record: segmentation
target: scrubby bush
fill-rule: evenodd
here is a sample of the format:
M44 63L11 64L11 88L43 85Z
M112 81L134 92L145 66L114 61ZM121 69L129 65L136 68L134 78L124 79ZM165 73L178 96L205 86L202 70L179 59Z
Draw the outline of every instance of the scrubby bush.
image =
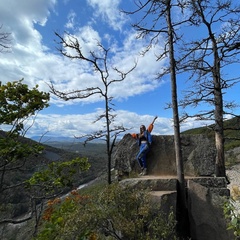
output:
M240 210L236 208L238 207L239 209L239 201L238 204L236 202L233 198L230 198L229 200L225 202L224 207L224 214L227 221L227 229L233 231L235 238L235 240L236 240L240 239Z
M49 202L48 206L43 217L43 225L36 239L87 239L136 239L141 240L168 239L175 240L175 218L173 212L166 216L159 211L159 206L151 201L151 197L147 191L141 191L130 188L124 188L117 183L106 187L93 195L81 195L81 192L75 191L63 200L59 199Z

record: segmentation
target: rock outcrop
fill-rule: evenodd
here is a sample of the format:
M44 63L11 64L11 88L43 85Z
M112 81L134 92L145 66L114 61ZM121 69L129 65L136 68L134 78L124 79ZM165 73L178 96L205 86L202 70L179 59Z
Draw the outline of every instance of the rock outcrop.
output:
M214 143L208 138L203 135L182 135L181 139L182 143L182 149L184 164L184 169L185 175L190 176L213 176L215 167L215 157L216 155ZM176 163L174 143L174 137L170 135L159 136L153 135L153 142L151 146L151 149L147 156L148 172L149 175L163 175L176 176ZM115 169L118 173L120 177L123 175L129 174L131 171L138 172L139 168L136 158L137 152L138 154L139 147L135 139L132 138L131 134L126 134L123 138L118 144L116 151L114 155Z
M227 183L225 178L214 177L216 151L213 141L203 135L183 135L181 137L184 166L188 212L190 236L192 240L207 240L205 239L227 240L234 239L232 231L227 231L226 223L223 214L222 204L226 197L229 197L230 193L227 187ZM161 210L168 214L170 209L174 209L176 217L178 212L178 201L176 163L174 144L174 136L153 136L153 142L150 151L147 156L148 171L148 175L139 177L132 178L123 176L130 176L130 173L137 173L141 170L136 160L136 156L140 148L130 134L126 134L118 144L114 157L115 165L115 169L118 174L118 178L122 184L139 189L149 189L152 194L153 200L161 204Z

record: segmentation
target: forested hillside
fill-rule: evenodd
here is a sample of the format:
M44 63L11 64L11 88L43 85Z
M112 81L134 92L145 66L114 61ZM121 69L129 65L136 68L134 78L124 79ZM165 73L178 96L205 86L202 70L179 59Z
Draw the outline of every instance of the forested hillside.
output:
M82 144L74 145L61 143L60 147L60 143L56 143L52 146L44 144L40 144L44 149L37 155L33 155L24 161L28 164L23 164L22 160L16 160L13 166L11 166L12 170L8 172L5 177L4 186L15 186L20 185L16 188L10 188L2 192L0 198L0 204L5 207L4 213L2 212L0 220L6 217L18 217L25 213L29 211L29 201L28 190L23 187L22 183L30 178L34 173L43 169L47 167L47 165L55 161L59 161L62 162L71 160L77 157L81 157L82 158L87 157L89 162L91 166L89 170L85 172L80 172L74 180L73 186L70 186L64 190L65 192L80 185L90 181L96 178L100 175L103 174L107 166L107 161L103 149L103 145L94 145L90 144L85 147L82 146ZM19 140L29 145L38 144L38 143L30 139L21 137ZM4 139L5 135L5 131L0 131L0 139ZM52 147L55 145L57 147ZM21 166L21 169L18 167Z
M239 147L240 145L240 118L238 117L234 117L234 118L227 120L224 121L224 126L225 146L225 150L227 150L231 149L235 147ZM214 125L208 125L210 126L196 128L187 130L187 131L182 132L182 134L204 134L210 137L214 140L214 130L213 132Z

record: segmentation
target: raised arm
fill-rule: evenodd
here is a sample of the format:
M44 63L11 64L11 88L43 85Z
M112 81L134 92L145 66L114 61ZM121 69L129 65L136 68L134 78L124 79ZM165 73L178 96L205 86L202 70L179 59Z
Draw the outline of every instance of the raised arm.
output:
M156 116L155 117L152 122L152 124L151 122L147 129L149 133L150 132L151 133L153 129L155 120L159 117Z

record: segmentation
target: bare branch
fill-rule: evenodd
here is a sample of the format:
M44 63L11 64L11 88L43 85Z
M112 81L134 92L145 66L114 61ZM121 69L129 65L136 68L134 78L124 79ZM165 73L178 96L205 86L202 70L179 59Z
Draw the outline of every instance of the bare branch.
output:
M70 100L79 99L85 99L93 95L99 95L103 97L105 105L105 110L103 114L100 114L94 122L95 123L98 121L103 120L103 126L104 130L100 130L83 136L77 137L74 138L86 138L84 145L89 141L100 139L106 141L106 146L108 157L108 179L109 185L111 182L111 160L112 148L115 142L116 136L122 132L124 128L119 127L115 128L113 124L116 115L111 113L114 109L109 105L113 106L112 101L114 97L109 95L109 89L113 83L119 83L126 79L126 76L136 68L138 62L136 62L126 71L122 71L115 67L110 68L119 76L114 78L110 76L111 71L108 65L108 55L109 49L105 48L100 42L96 41L97 51L90 50L89 53L84 53L81 45L79 41L75 36L65 33L64 37L57 33L55 33L59 40L60 47L58 49L61 54L66 57L71 59L75 59L89 63L95 73L98 74L100 81L101 79L102 87L98 86L90 86L92 85L91 81L86 88L70 91L63 91L57 90L52 81L49 85L52 93L56 96L66 101ZM115 140L111 141L112 137ZM112 135L113 131L115 133Z
M54 94L56 96L66 101L70 100L79 99L84 99L96 94L100 94L100 95L104 96L104 94L100 88L98 87L93 87L80 90L75 90L67 92L64 92L57 90L54 86L52 82L49 84L48 85L50 89L50 92Z
M11 33L6 32L2 32L1 30L2 30L3 25L0 26L0 51L1 53L8 52L11 48L11 41L10 37Z

